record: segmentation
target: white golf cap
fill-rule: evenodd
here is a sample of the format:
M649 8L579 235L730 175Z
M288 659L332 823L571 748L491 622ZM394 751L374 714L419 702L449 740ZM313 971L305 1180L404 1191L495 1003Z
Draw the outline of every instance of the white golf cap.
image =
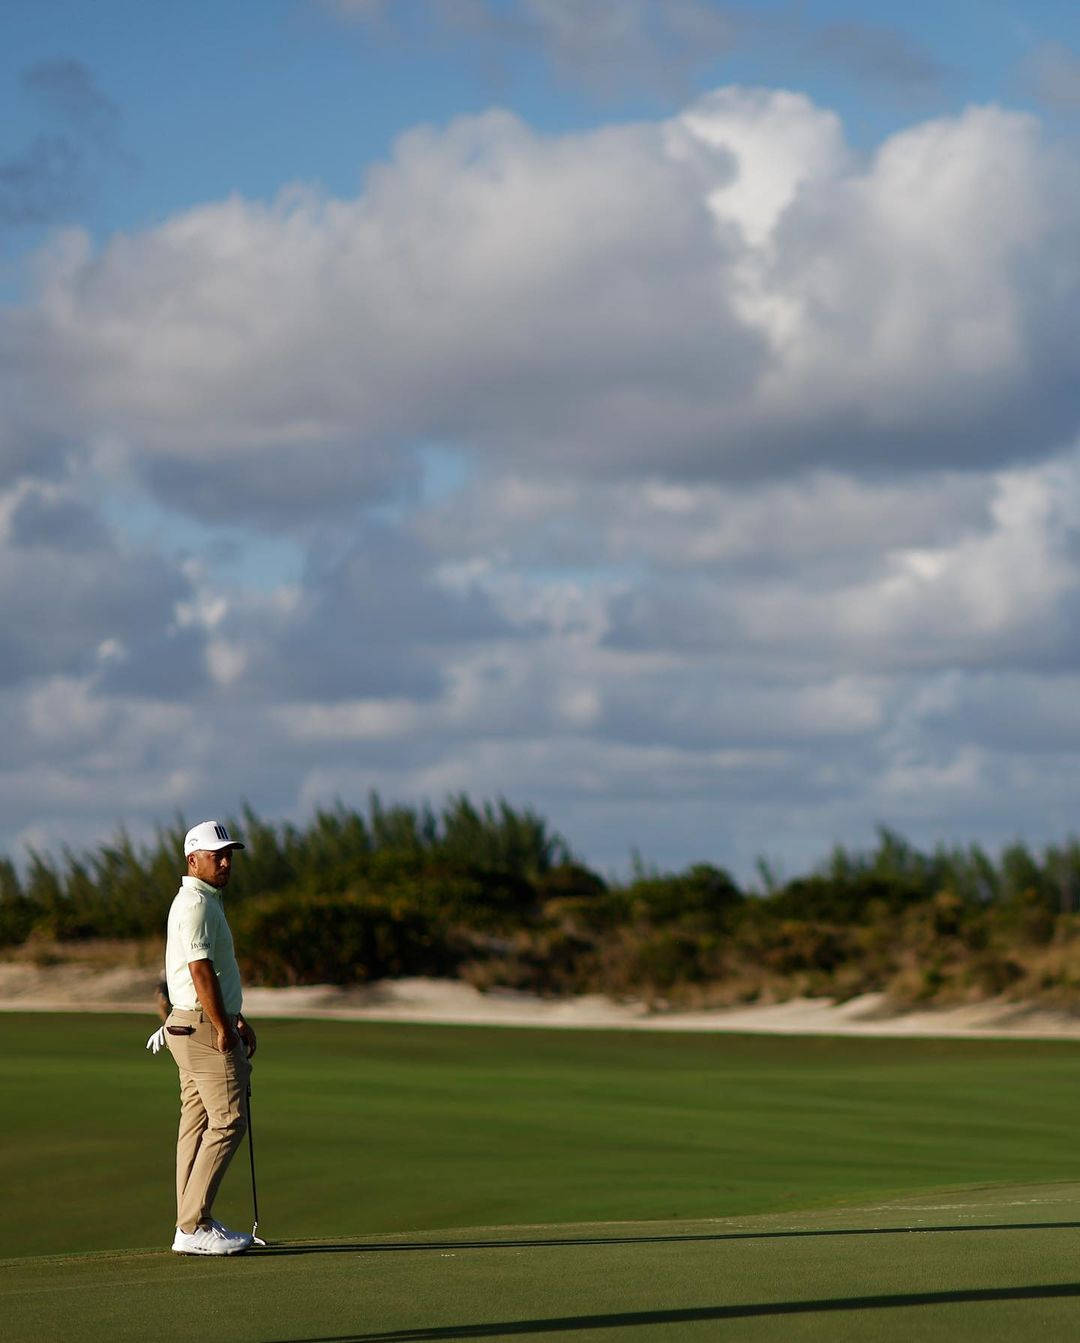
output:
M230 837L226 827L222 822L215 820L208 820L197 824L188 831L184 843L184 852L185 856L197 851L215 851L227 848L245 849L245 844Z

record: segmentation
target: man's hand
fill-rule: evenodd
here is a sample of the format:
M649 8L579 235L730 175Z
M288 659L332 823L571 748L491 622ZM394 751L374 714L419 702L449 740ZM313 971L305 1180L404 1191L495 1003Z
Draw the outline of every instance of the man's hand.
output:
M252 1059L257 1047L257 1043L255 1031L244 1017L240 1016L237 1020L237 1032L245 1047L248 1059Z
M215 1048L222 1053L227 1053L238 1046L240 1042L240 1037L238 1032L226 1018L224 1029L214 1025Z

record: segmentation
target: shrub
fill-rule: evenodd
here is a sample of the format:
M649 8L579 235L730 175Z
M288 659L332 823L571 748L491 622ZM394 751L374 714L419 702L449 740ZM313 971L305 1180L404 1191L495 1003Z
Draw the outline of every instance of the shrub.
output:
M680 874L641 876L631 884L627 892L627 899L637 916L656 923L693 922L697 924L725 926L732 912L741 904L743 897L737 886L727 873L708 864L697 864Z
M248 981L273 986L327 983L346 985L387 977L421 974L448 974L456 964L443 928L405 899L386 898L363 891L297 898L277 894L247 900L232 917L241 968Z

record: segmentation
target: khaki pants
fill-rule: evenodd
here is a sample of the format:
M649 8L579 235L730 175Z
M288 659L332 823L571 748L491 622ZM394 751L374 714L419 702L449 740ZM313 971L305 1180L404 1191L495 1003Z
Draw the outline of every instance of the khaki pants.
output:
M215 1048L213 1023L201 1011L173 1010L166 1022L166 1044L179 1069L181 1107L176 1154L177 1228L188 1233L211 1223L213 1202L229 1164L246 1131L246 1097L251 1068L242 1043L225 1055Z

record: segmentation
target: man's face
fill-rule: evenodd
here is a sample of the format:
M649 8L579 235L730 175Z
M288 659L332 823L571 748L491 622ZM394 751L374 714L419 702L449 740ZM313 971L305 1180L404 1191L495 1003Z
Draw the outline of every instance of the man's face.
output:
M232 848L225 848L216 851L198 850L188 856L188 873L220 889L226 886L230 878L233 853Z

